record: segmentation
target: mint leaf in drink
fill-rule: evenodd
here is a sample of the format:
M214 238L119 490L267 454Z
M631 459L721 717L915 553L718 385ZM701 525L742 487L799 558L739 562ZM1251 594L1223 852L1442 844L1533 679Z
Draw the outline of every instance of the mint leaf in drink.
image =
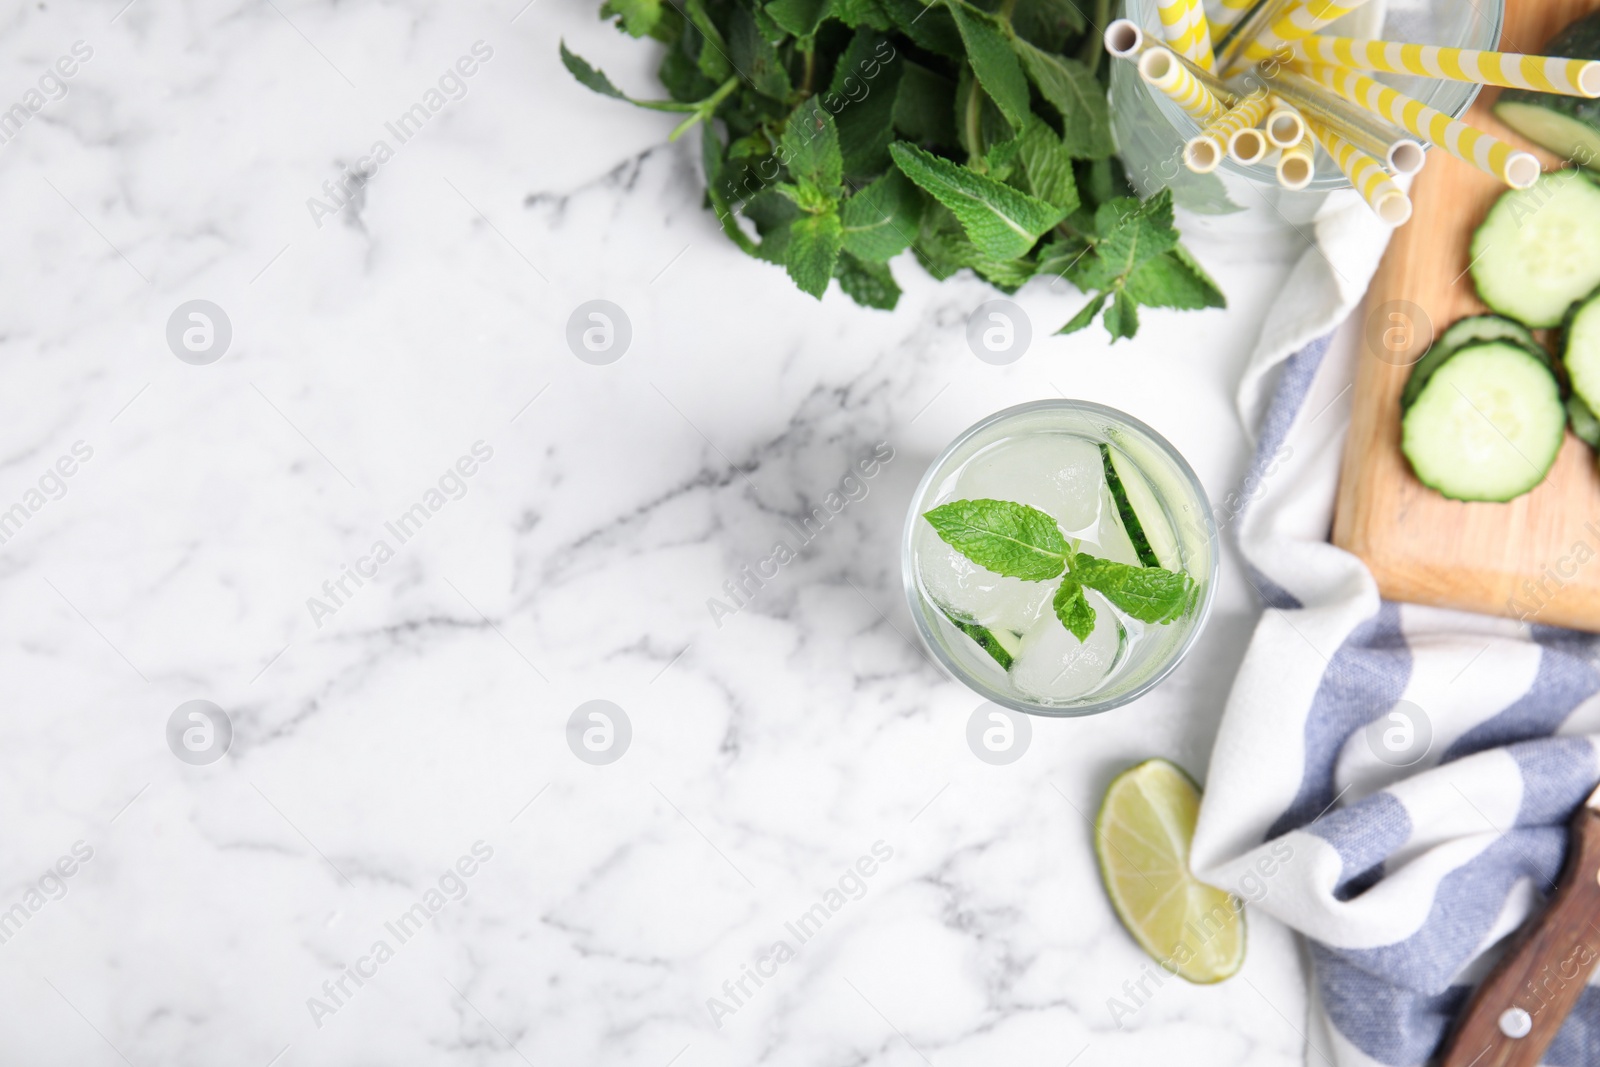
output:
M785 252L785 265L790 276L801 290L820 300L833 274L842 243L842 229L839 216L832 208L819 214L799 216L789 227L788 243Z
M1054 519L1045 512L1022 504L988 499L951 501L923 514L940 538L974 563L997 574L1029 581L1043 581L1062 575L1070 550Z
M1148 623L1167 623L1183 615L1193 607L1198 586L1187 573L1119 563L1079 552L1072 558L1070 576L1079 583L1098 592L1117 608L1137 620Z
M1096 619L1096 612L1088 602L1078 581L1069 575L1060 585L1053 600L1053 608L1058 619L1081 643L1087 639L1093 631Z
M971 6L963 0L946 0L967 51L967 59L982 89L996 105L1012 127L1020 130L1030 113L1028 82L1000 24L994 17Z
M971 241L986 258L998 261L1012 260L1027 253L1043 234L1063 218L1066 212L1045 202L902 141L897 142L889 147L896 164L910 179L941 202L955 215Z

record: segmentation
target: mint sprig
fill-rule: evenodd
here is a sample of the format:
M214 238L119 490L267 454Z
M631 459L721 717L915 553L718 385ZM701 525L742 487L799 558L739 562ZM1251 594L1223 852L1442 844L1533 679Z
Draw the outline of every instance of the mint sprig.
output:
M1052 516L1025 504L989 499L950 501L923 514L940 538L972 562L996 574L1028 581L1045 581L1063 577L1052 603L1057 618L1081 643L1092 633L1097 614L1084 595L1084 589L1094 589L1116 608L1138 621L1163 625L1186 615L1196 603L1198 586L1186 572L1120 563L1079 551L1063 535Z

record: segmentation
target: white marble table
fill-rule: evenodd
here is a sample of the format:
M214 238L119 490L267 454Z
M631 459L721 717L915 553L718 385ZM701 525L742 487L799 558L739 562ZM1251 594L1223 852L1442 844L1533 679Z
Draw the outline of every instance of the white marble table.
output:
M1037 284L1018 296L1039 337L1020 363L990 367L966 349L964 316L993 293L969 277L937 285L902 258L898 312L864 312L833 291L819 304L729 246L701 205L694 138L668 146L671 117L639 113L574 85L556 59L561 35L633 88L648 87L649 52L597 21L591 0L83 2L15 5L0 36L6 106L23 105L0 149L5 407L0 482L4 724L1 735L0 1060L7 1064L798 1064L1289 1064L1301 1061L1303 979L1284 935L1258 921L1241 978L1209 989L1168 981L1117 1026L1107 1006L1149 971L1102 897L1085 818L1117 769L1158 753L1203 774L1221 704L1258 610L1230 549L1209 631L1172 680L1133 706L1095 720L1038 722L1021 761L989 767L964 742L975 696L936 673L910 642L896 550L909 492L934 453L963 427L1001 406L1064 393L1124 408L1171 437L1216 496L1234 488L1247 456L1231 389L1287 258L1268 249L1197 245L1233 302L1227 313L1148 313L1136 344L1049 336L1082 298ZM868 489L742 611L714 623L706 603L880 440L894 452ZM575 359L564 336L573 309L597 298L623 307L633 330L624 358L600 367ZM568 716L592 699L624 708L632 744L609 766L583 763L566 743ZM230 751L209 764L176 759L166 731L178 707L212 701L232 725ZM168 320L192 299L222 308L232 335L220 360L186 363L168 346ZM387 130L465 57L462 90L401 142ZM842 904L803 944L786 929L873 851ZM323 191L367 157L367 174L341 209Z

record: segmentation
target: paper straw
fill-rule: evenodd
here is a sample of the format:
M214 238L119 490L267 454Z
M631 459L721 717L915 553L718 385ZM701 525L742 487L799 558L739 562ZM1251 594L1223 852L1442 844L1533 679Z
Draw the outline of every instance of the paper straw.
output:
M1292 105L1274 96L1272 102L1273 106L1262 126L1269 142L1275 147L1282 149L1289 149L1297 146L1308 136L1303 117Z
M1322 27L1361 7L1366 0L1307 0L1296 4L1276 18L1267 30L1256 36L1246 50L1246 57L1253 60L1267 59L1283 50L1286 44L1300 40L1313 34Z
M1162 27L1162 35L1173 50L1209 70L1216 67L1208 23L1200 0L1157 0L1157 7Z
M1274 93L1288 100L1309 117L1314 115L1339 136L1363 151L1378 157L1398 174L1416 173L1425 162L1425 146L1416 137L1359 104L1354 103L1300 72L1268 62L1257 68L1258 76L1264 76L1268 69L1274 70L1269 82Z
M1293 7L1297 0L1259 0L1241 20L1230 28L1216 43L1218 70L1226 75L1243 57L1252 60L1266 58L1269 53L1258 56L1254 55L1254 42L1267 31L1269 26Z
M1305 188L1311 181L1315 173L1315 142L1308 128L1298 143L1283 150L1277 162L1276 171L1280 187L1291 190L1299 190Z
M1235 90L1214 73L1207 71L1196 63L1176 53L1171 53L1203 87L1209 90L1226 109L1237 105L1243 99Z
M1349 38L1312 35L1294 43L1299 56L1314 63L1335 64L1358 70L1404 74L1518 88L1589 98L1600 98L1600 62L1594 61Z
M1391 226L1401 225L1410 218L1412 207L1408 197L1387 175L1380 162L1331 131L1315 117L1307 117L1308 124L1318 140L1380 219Z
M1318 66L1309 71L1313 80L1424 138L1460 159L1481 169L1515 188L1527 188L1537 181L1542 167L1536 157L1490 135L1360 74L1338 68Z
M1270 105L1270 97L1263 88L1258 90L1205 126L1201 133L1187 142L1184 153L1184 162L1189 169L1198 173L1209 173L1217 168L1225 154L1231 154L1234 135L1252 128L1266 113Z
M1243 165L1252 165L1264 158L1271 147L1269 142L1261 130L1252 126L1237 130L1229 137L1228 154L1234 161Z
M1126 18L1119 18L1108 24L1104 34L1104 42L1107 53L1118 58L1134 58L1144 49L1144 37L1143 32L1138 25Z
M1140 76L1150 85L1166 94L1184 110L1203 124L1209 123L1223 114L1227 109L1214 93L1198 80L1185 65L1178 61L1174 53L1163 47L1150 47L1141 55L1138 65Z
M1221 0L1217 14L1210 20L1213 41L1220 41L1225 31L1246 15L1255 5L1254 0Z

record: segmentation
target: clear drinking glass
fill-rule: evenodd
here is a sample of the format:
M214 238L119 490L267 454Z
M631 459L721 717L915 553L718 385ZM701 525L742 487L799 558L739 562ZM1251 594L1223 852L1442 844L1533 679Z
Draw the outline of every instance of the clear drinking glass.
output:
M1013 710L1047 716L1079 716L1100 713L1130 702L1157 684L1180 662L1197 637L1209 613L1218 563L1218 529L1205 493L1194 472L1172 445L1147 425L1120 411L1085 401L1047 400L1012 407L990 416L959 435L930 466L913 497L902 541L902 573L911 613L925 646L952 676L987 699ZM919 563L919 545L928 545L924 512L959 497L956 484L972 461L1006 454L997 450L1040 435L1059 435L1109 447L1143 476L1175 542L1176 559L1200 588L1193 610L1168 624L1126 628L1110 671L1093 689L1070 699L1044 700L1019 692L1006 671L948 619L926 592Z
M1299 191L1284 190L1275 179L1275 153L1259 164L1243 165L1226 158L1212 174L1191 173L1182 163L1183 144L1200 132L1200 124L1162 93L1142 82L1132 61L1106 59L1112 63L1110 90L1112 127L1130 181L1143 197L1170 186L1177 204L1199 215L1227 215L1247 210L1294 224L1309 221L1330 191L1350 188L1348 181L1325 153L1319 153L1318 169L1310 185ZM1385 6L1381 0L1372 0L1323 31L1331 34L1454 47L1492 50L1498 46L1504 11L1504 0L1392 0ZM1463 115L1482 87L1468 82L1374 73L1372 77L1456 118ZM1124 16L1143 28L1148 41L1162 41L1157 0L1124 0Z

